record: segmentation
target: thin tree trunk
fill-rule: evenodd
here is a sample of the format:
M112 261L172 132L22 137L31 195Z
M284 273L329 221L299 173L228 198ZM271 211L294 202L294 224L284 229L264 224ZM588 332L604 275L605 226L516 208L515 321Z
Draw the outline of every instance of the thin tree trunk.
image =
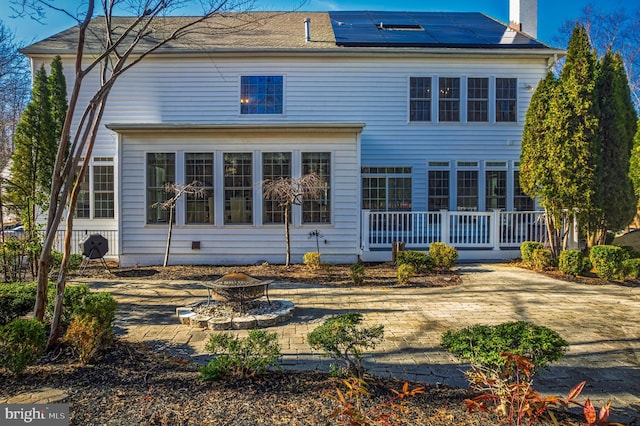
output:
M69 210L66 221L63 248L63 255L56 285L56 294L54 312L51 324L50 332L46 347L49 351L57 342L61 333L61 318L64 307L64 294L66 285L66 281L68 260L71 249L71 242L74 212ZM77 182L72 191L70 198L70 205L74 206L79 195L81 187ZM85 169L88 163L88 161L83 164L82 168Z
M285 215L285 229L286 251L286 262L285 264L287 267L290 266L290 246L291 248L290 239L290 235L289 212L289 204L286 204L284 213Z
M167 240L164 260L163 265L163 267L167 267L169 258L170 251L170 247L172 235L173 214L174 208L174 207L169 208L169 226Z

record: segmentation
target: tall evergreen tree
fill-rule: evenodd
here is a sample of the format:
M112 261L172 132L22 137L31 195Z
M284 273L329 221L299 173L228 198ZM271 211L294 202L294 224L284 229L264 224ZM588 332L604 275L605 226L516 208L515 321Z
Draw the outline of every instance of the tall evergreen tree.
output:
M638 206L638 211L640 211L640 120L638 120L636 124L637 129L633 141L633 147L631 152L629 176L633 183L634 190L635 196L639 199ZM640 217L636 211L635 223L636 227L640 227Z
M577 212L581 222L591 224L601 217L600 206L597 202L599 193L600 147L598 127L598 111L595 99L595 82L597 61L595 53L591 48L586 32L583 27L576 25L569 44L565 65L555 87L549 74L536 91L527 115L523 137L523 150L521 166L521 179L524 191L529 195L538 197L547 214L547 222L552 251L557 254L561 236L567 236L567 230L559 227L564 211Z
M552 174L557 190L553 195L557 204L571 211L577 211L581 223L592 229L601 217L600 207L597 202L599 195L598 173L601 166L599 160L600 144L598 126L598 113L595 88L597 61L595 52L591 47L585 28L577 25L570 40L565 64L560 76L557 94L551 101L549 116L549 128L555 129L550 133L554 164Z
M14 136L14 142L15 150L12 156L11 181L7 187L7 192L10 200L19 210L21 216L29 231L35 222L35 205L41 205L46 199L46 192L42 191L38 177L38 170L42 163L43 147L51 145L54 135L51 114L48 79L43 65L35 74L31 99L17 126Z
M51 178L54 168L57 151L68 107L66 81L63 71L61 57L56 55L51 64L51 69L49 79L51 117L53 125L53 137L51 145L44 147L43 167L40 170L41 174L39 178L42 187L47 189L47 195L51 185Z
M622 58L619 54L609 51L601 58L597 81L597 96L599 115L599 125L600 139L602 144L601 159L599 202L601 206L602 216L599 229L594 236L595 243L604 244L607 230L618 231L627 226L632 220L636 211L637 200L633 188L633 184L629 175L630 159L636 127L636 121L635 112L631 97L629 85Z

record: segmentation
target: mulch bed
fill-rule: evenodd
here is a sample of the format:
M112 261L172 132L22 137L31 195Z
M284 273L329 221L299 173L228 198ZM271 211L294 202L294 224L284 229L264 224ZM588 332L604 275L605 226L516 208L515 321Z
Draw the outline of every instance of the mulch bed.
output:
M117 340L111 349L91 365L76 364L66 351L55 361L28 368L24 376L18 379L0 372L0 399L45 386L63 390L70 396L64 401L70 404L70 423L80 425L132 425L137 424L196 425L326 425L341 423L328 418L339 405L331 398L336 394L336 386L344 389L339 380L321 372L274 371L249 379L231 378L218 382L200 381L197 366L182 359L156 353L144 345ZM392 424L405 425L496 425L496 419L486 415L470 414L465 411L462 401L470 396L467 390L444 387L426 386L425 393L408 398ZM385 402L394 396L390 389L401 390L404 381L371 377L368 381L371 394L369 406ZM410 384L411 389L426 385Z
M338 286L350 286L354 285L350 275L350 265L322 265L319 269L313 270L304 265L295 264L288 267L281 265L274 265L265 263L258 265L221 266L202 265L198 266L157 266L147 267L111 268L111 274L99 264L95 264L84 270L82 274L71 273L70 278L77 280L83 277L113 279L128 279L147 278L157 280L176 280L213 281L229 273L241 272L262 280L289 281ZM364 286L375 287L398 287L395 264L389 263L366 263ZM408 286L443 287L461 284L461 277L454 271L417 275L410 280Z

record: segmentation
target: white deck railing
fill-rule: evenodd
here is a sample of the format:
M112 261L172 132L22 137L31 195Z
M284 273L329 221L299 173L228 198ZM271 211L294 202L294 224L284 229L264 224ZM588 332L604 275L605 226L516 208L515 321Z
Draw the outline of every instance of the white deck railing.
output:
M118 249L119 246L118 241L118 230L74 230L72 231L71 244L71 254L82 254L82 250L80 247L80 243L84 241L90 234L99 234L106 238L108 242L108 246L109 250L105 256L107 258L111 258L119 256ZM64 236L65 230L58 230L56 233L56 237L54 241L53 249L61 252L63 250Z
M518 247L524 241L533 240L543 242L546 237L544 215L543 211L515 212L496 211L488 212L451 211L427 212L375 212L364 210L362 222L363 249L367 251L373 249L390 249L393 242L404 242L406 248L426 248L433 242L439 241L458 248L491 249L511 248Z

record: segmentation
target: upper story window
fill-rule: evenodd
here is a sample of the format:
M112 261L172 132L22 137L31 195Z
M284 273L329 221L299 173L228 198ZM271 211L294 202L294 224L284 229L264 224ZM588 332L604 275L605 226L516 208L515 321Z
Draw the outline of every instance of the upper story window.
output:
M241 76L240 107L240 113L249 115L254 114L283 114L283 76Z
M432 81L431 77L410 77L410 121L418 121L427 122L431 121L431 107L432 103L431 98L431 87Z
M468 78L467 83L467 122L488 122L489 118L489 113L488 109L489 101L489 78Z
M439 122L460 122L460 78L442 77L439 80L439 100L438 104L439 112Z
M516 122L517 88L517 78L496 78L496 122Z

